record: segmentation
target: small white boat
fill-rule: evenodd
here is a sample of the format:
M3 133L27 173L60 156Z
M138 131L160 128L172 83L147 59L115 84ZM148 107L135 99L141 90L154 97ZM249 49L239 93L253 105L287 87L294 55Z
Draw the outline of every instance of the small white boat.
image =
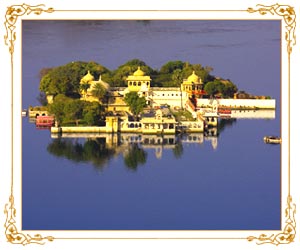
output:
M22 109L22 114L23 118L25 116L27 116L27 110L25 109L23 111Z
M281 138L276 136L266 136L264 137L264 141L265 143L276 144L280 144L281 142Z

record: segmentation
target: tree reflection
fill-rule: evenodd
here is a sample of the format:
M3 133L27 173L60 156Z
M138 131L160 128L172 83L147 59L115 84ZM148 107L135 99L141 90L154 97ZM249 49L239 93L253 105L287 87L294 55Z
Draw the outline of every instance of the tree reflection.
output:
M223 131L226 128L224 127L229 127L233 125L233 124L237 122L237 119L236 118L232 118L230 119L220 119L219 123L218 124L218 131L219 133Z
M173 150L173 153L176 159L177 159L181 158L184 152L182 143L179 139L178 142L175 146Z
M124 162L127 168L131 170L136 171L138 167L138 165L142 165L146 163L147 157L147 152L145 151L141 148L139 146L137 143L134 143L130 145L128 151L125 155L124 158Z
M106 148L106 142L104 138L87 139L84 143L80 143L77 138L76 140L62 138L55 139L48 145L47 150L50 153L58 157L63 157L74 162L90 162L96 167L102 169L111 157L115 154L115 150L110 148Z

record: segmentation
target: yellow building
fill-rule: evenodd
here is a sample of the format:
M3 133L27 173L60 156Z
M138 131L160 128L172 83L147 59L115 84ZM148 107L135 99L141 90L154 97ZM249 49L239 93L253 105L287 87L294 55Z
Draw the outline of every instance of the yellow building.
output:
M151 80L150 76L146 76L144 71L143 73L139 66L138 69L132 74L134 75L129 75L126 80L127 82L128 89L131 93L131 91L138 92L143 96L146 96L148 93L150 89L150 84Z
M104 82L101 78L101 75L100 75L98 80L95 81L94 76L88 70L88 73L83 77L82 78L80 82L81 87L79 88L81 89L80 92L84 100L89 101L98 101L100 100L96 97L94 97L92 93L94 89L95 89L97 84L99 84L107 91L108 91L110 87L108 83ZM86 85L84 88L83 85Z
M181 90L186 92L190 94L199 94L203 87L203 84L201 79L197 74L196 76L195 71L193 71L193 73L186 79L184 79L182 84L181 85Z

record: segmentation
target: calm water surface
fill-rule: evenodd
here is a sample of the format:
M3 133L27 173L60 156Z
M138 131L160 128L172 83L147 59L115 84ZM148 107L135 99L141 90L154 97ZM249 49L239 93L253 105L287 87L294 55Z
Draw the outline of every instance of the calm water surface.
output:
M180 60L214 67L212 74L232 80L241 90L260 95L269 95L277 100L276 119L239 119L223 123L217 137L204 137L202 133L194 136L194 140L188 142L187 138L164 138L171 142L163 145L127 144L123 136L112 138L52 138L49 130L38 130L27 118L23 118L22 142L23 146L22 175L23 181L22 226L24 230L58 229L63 230L119 230L207 230L220 229L227 230L280 229L280 159L280 146L263 144L262 137L269 134L280 135L280 21L149 21L145 22L129 21L23 21L23 65L22 100L23 108L39 104L37 100L39 81L38 75L41 68L57 66L73 61L95 61L112 70L134 58L139 58L157 70L169 60Z

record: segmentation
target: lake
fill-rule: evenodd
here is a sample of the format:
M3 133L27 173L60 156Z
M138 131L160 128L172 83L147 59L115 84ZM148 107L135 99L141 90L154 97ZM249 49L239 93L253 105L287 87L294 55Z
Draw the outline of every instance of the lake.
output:
M239 89L257 95L268 95L277 100L273 118L241 118L221 120L217 137L200 134L159 138L147 138L147 143L140 143L140 136L122 134L111 136L103 135L80 137L76 136L56 138L47 130L37 130L26 116L22 121L22 230L29 230L277 230L281 228L281 146L263 143L264 135L281 135L280 86L280 44L281 26L279 21L206 21L199 20L181 21L79 21L36 21L24 20L22 24L22 106L39 105L37 98L39 91L39 71L43 68L58 66L73 61L95 61L112 70L132 59L138 58L156 70L170 60L181 60L213 67L213 75L229 79L237 85Z

